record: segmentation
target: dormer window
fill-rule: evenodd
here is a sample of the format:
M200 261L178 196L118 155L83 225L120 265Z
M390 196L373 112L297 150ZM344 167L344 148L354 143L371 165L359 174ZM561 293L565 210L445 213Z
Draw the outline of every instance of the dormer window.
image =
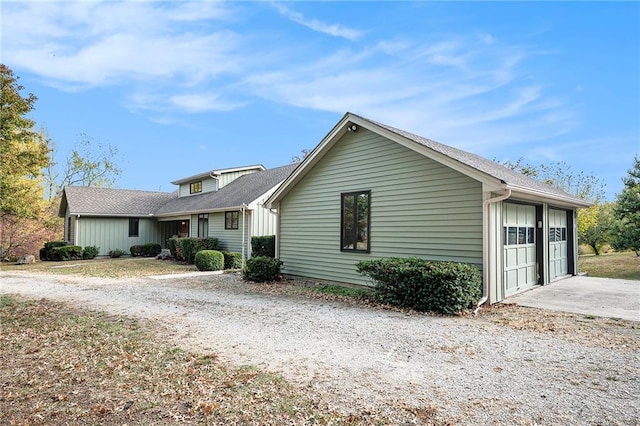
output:
M202 193L202 181L196 181L198 182L194 182L190 183L190 194Z

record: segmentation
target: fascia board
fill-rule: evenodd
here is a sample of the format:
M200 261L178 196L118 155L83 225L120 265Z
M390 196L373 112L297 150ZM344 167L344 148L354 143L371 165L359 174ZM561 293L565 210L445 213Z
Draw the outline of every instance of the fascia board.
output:
M562 196L529 188L526 188L515 185L507 185L507 188L512 189L513 193L512 197L524 200L543 202L552 202L559 206L565 207L584 208L591 207L593 204L586 201Z

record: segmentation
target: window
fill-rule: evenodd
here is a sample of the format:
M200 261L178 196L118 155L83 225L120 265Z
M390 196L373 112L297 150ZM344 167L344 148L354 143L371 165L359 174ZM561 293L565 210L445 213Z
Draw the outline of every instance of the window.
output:
M567 237L566 228L554 227L550 227L549 230L549 242L556 242L567 241Z
M225 229L238 229L239 219L239 212L237 211L231 211L229 212L225 212Z
M345 193L341 194L341 251L370 252L370 190L361 192Z
M504 241L505 245L516 245L535 244L535 228L531 227L520 227L511 226L507 227L504 227Z
M209 215L207 214L199 214L198 217L198 237L208 237L208 219Z
M138 237L139 235L139 218L129 218L129 237Z
M197 181L199 182L194 182L190 183L190 194L201 193L202 191L202 181Z

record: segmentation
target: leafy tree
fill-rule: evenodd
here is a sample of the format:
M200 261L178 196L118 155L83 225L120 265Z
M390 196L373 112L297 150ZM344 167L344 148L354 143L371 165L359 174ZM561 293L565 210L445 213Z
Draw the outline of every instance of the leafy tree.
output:
M1 103L0 112L0 216L8 215L18 218L22 217L29 218L38 217L42 204L43 192L41 184L42 180L42 169L48 165L50 160L50 151L47 140L42 137L41 133L35 131L33 121L25 116L33 110L37 97L31 93L24 97L19 93L25 88L17 82L19 77L15 76L12 70L4 64L0 64Z
M514 162L506 161L501 164L532 178L540 181L590 202L595 203L599 202L604 198L605 190L605 186L604 181L593 174L587 174L583 172L576 173L572 170L570 165L563 161L546 164L534 165L526 163L521 158Z
M604 203L602 204L596 204L588 208L579 210L577 227L578 229L578 237L580 242L589 245L594 251L595 255L599 255L601 246L609 241L610 230L614 224L613 215L613 203Z
M632 168L628 170L628 176L622 180L625 185L622 191L617 197L617 202L614 211L615 217L618 221L613 228L612 233L612 245L615 250L632 250L640 257L640 158L637 154L634 158Z

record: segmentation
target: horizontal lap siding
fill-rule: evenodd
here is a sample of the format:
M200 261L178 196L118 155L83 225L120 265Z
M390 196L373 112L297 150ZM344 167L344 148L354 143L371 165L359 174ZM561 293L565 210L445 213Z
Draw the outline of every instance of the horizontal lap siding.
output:
M368 283L355 270L355 263L360 260L392 256L415 256L435 260L451 260L482 265L482 189L480 183L468 177L367 130L361 129L354 133L347 133L281 202L280 257L284 262L283 272L291 274L362 284ZM371 254L340 252L340 193L371 189Z
M213 213L209 214L209 236L212 237L218 238L219 242L219 249L236 252L242 252L242 212L239 212L239 229L233 230L229 230L225 229L225 213ZM250 216L248 211L245 218L245 229L247 228ZM245 239L245 245L247 242Z

